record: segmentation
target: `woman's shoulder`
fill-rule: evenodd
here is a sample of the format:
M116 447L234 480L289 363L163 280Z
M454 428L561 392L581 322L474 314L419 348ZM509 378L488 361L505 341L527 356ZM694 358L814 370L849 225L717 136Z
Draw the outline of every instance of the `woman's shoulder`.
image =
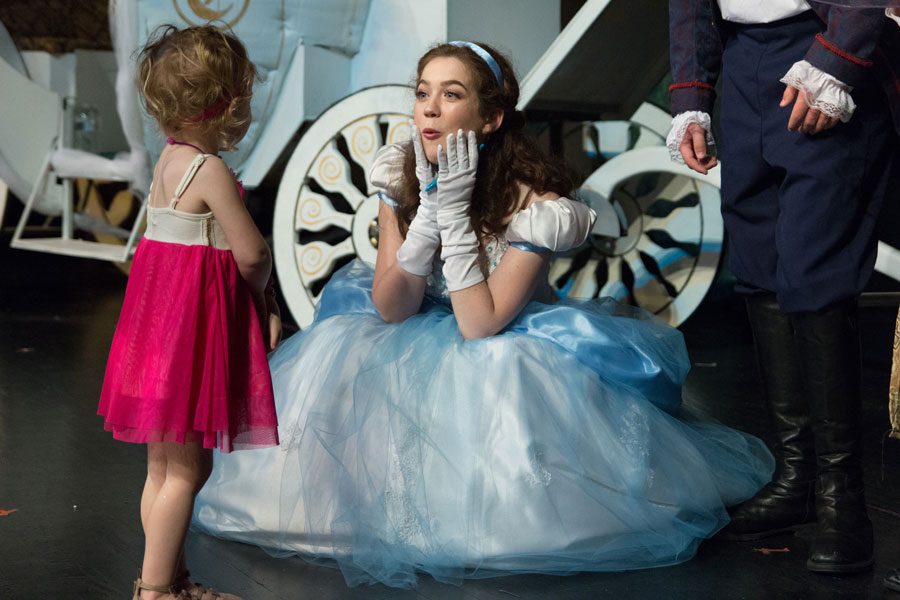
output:
M562 197L558 194L553 192L538 193L530 186L522 182L518 182L518 199L512 211L504 218L504 223L509 224L516 215L528 209L533 205L544 202L551 202L559 200Z
M584 242L589 235L597 214L587 205L552 192L538 193L528 186L520 184L520 196L519 209L510 216L506 236L510 242L523 242L556 252L567 250Z

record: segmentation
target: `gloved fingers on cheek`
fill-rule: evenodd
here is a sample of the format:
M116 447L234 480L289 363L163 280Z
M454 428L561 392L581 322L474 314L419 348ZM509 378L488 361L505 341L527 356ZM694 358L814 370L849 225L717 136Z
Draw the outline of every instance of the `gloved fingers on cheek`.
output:
M468 150L469 164L470 168L475 168L478 163L478 146L477 137L474 131L468 131Z
M456 143L458 162L458 168L461 170L466 170L469 166L469 158L467 150L467 138L464 134L463 130L459 129L457 133Z
M438 145L437 152L438 167L439 175L446 175L448 171L448 158L446 154L445 154L441 145Z
M449 170L452 171L456 170L458 158L456 151L456 138L454 134L448 134L446 141L447 165Z

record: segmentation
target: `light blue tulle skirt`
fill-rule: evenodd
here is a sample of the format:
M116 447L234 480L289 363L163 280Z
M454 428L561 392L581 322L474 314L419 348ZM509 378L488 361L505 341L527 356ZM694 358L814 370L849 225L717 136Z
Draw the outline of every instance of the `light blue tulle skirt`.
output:
M751 497L771 476L774 459L759 439L718 424L699 422L681 413L679 393L690 365L681 333L640 310L605 301L530 304L501 334L484 340L463 341L449 306L427 299L420 313L399 324L384 324L371 303L372 268L358 261L340 270L325 288L314 325L284 342L271 356L281 447L217 456L213 474L197 500L193 525L215 536L256 544L273 553L337 561L349 584L380 582L397 587L413 587L418 571L457 584L464 578L527 572L565 574L581 571L612 571L670 565L692 558L699 544L728 522L726 507Z

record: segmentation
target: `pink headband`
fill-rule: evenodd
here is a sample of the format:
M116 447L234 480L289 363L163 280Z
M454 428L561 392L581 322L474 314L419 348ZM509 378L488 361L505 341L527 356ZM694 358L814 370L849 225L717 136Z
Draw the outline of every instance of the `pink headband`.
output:
M226 95L212 105L206 108L199 114L194 116L189 119L192 122L202 122L220 115L226 111L231 104L232 98L230 95Z

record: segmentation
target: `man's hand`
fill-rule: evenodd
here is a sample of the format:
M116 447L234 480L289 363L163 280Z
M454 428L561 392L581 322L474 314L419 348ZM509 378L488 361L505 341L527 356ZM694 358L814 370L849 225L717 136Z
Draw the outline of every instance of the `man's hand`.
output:
M817 109L811 107L807 104L805 92L788 85L785 90L779 106L783 108L794 103L788 122L787 128L792 131L798 131L807 135L814 135L834 127L840 120L826 115Z
M690 123L685 131L685 135L679 147L679 150L686 165L693 170L697 172L705 175L718 164L716 158L708 154L706 138L706 131L697 123Z

